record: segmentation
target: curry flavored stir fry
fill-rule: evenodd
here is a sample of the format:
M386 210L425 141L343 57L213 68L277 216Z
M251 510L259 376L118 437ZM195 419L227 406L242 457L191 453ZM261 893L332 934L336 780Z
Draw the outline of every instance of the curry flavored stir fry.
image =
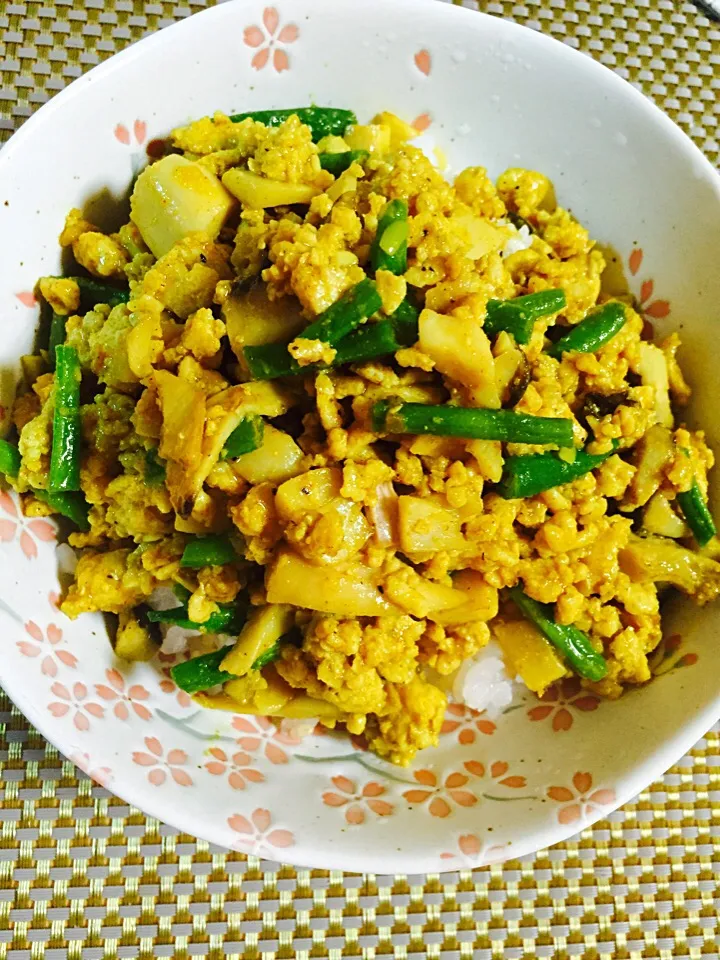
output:
M18 442L0 442L0 466L30 515L62 514L75 526L68 539L80 560L61 609L71 617L94 610L118 615L115 653L130 660L151 658L160 639L189 656L172 671L177 684L207 706L345 726L381 756L402 764L437 741L449 691L478 709L485 705L478 682L465 682L489 648L500 653L509 672L538 694L565 675L577 674L585 686L611 699L651 677L648 658L661 640L660 591L669 584L704 604L720 591L714 524L706 506L707 472L714 460L702 434L674 421L690 394L676 358L677 334L654 343L627 293L604 286L605 261L584 228L554 202L552 186L540 172L510 168L493 184L482 167L467 168L451 183L411 141L417 132L388 112L361 126L349 111L311 108L200 119L171 133L164 155L143 170L133 187L130 222L108 236L71 210L59 240L77 263L72 276L41 278L38 288L51 313L48 344L23 362L25 378L13 410Z

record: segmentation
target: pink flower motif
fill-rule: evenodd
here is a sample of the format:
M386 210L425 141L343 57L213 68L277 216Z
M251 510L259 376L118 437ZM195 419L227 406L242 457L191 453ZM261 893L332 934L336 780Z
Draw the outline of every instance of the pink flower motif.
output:
M186 752L181 749L170 749L165 756L161 742L155 737L145 737L144 742L149 752L137 751L132 754L133 762L141 766L152 768L148 771L147 779L153 786L160 786L166 782L168 772L176 784L182 786L193 786L193 781L188 772L180 768L187 763L189 758Z
M52 693L60 699L48 704L48 709L54 717L60 718L73 713L73 723L76 729L82 732L87 732L90 728L89 716L101 720L104 716L104 708L96 702L87 701L88 691L86 685L80 682L74 683L71 691L63 683L55 682L51 688Z
M134 139L138 145L142 145L145 140L147 132L147 126L145 121L137 119L133 122L132 132L123 124L117 124L113 131L115 138L124 145L130 146L134 134Z
M489 737L496 732L496 724L484 716L484 712L479 712L460 704L449 704L447 708L447 715L440 732L446 734L457 734L457 740L462 745L469 745L475 743L478 732Z
M500 785L506 787L514 789L522 788L526 786L527 782L525 777L520 775L508 775L509 765L506 761L493 761L487 769L483 763L475 760L465 761L463 765L466 771L474 777L483 778L489 773L490 777Z
M109 685L101 684L95 684L96 693L105 700L114 701L113 712L118 719L125 721L130 717L129 707L141 720L151 720L152 712L141 702L149 699L149 692L142 686L138 684L133 684L125 691L125 679L119 671L113 668L106 670L106 675Z
M177 687L171 676L171 669L179 660L183 658L175 654L165 654L161 652L158 653L158 659L162 665L162 673L164 677L159 683L159 687L162 692L167 694L174 695L179 706L186 709L192 705L193 701L189 694Z
M63 639L62 630L53 623L49 624L44 635L41 628L33 621L28 621L25 625L25 630L32 640L19 640L16 645L22 655L31 658L41 657L41 671L45 676L56 677L59 663L73 670L77 664L77 658L68 649L58 649Z
M252 759L246 752L237 752L229 756L222 748L215 747L208 750L212 759L205 763L205 767L210 774L217 776L227 776L229 785L236 790L244 790L249 783L263 783L266 777L258 770L251 768Z
M56 591L50 591L48 594L48 601L53 610L59 613L61 612L59 607L61 598L59 593Z
M256 50L251 62L251 66L258 71L264 68L268 64L272 52L272 61L274 69L279 73L290 69L290 62L286 51L278 48L277 44L287 45L295 42L299 35L299 28L294 24L287 24L278 31L280 20L278 12L274 7L266 7L263 13L263 27L252 25L245 29L243 37L245 45Z
M38 551L35 538L42 542L50 542L56 540L56 529L48 520L39 518L27 519L22 515L15 498L6 491L0 491L0 513L6 514L9 519L0 516L0 542L13 542L18 534L20 547L25 557L30 560L37 557Z
M263 849L284 848L294 845L295 841L293 833L285 829L270 829L272 822L271 813L266 809L258 808L253 811L249 819L241 814L234 814L228 818L228 826L239 835L234 846L243 851L259 852Z
M563 679L559 684L554 684L539 698L541 703L527 711L527 715L531 720L536 722L552 717L552 728L554 732L568 731L572 726L574 721L573 710L585 712L594 711L600 705L600 698L593 694L583 692L577 677Z
M32 291L23 291L15 294L16 297L25 307L30 308L37 306L37 299Z
M592 813L602 807L614 804L616 799L615 791L611 788L600 788L592 792L593 780L591 773L578 771L572 777L572 788L561 786L552 786L547 789L547 796L554 801L565 804L557 813L558 822L567 825L575 823L592 815Z
M419 115L411 122L411 126L420 133L425 132L431 125L432 119L429 113L423 113Z
M289 761L288 754L278 745L291 746L296 746L301 742L301 738L293 734L287 734L280 731L268 718L260 716L239 715L232 718L232 726L242 734L237 741L239 746L245 751L252 753L264 753L265 757L274 764L283 764Z
M465 834L458 837L457 852L444 852L440 854L441 860L458 861L458 865L470 868L492 863L504 858L507 848L503 845L492 845L485 848L482 839L475 834Z
M69 756L70 760L100 786L107 788L114 777L109 767L94 767L87 752L76 751Z
M405 791L402 795L410 804L423 804L428 802L428 811L433 817L446 818L452 813L452 803L465 807L474 806L478 801L477 796L469 790L463 789L469 781L469 777L459 772L452 772L441 782L435 773L428 769L414 770L413 777L424 788Z
M659 299L653 300L654 282L651 278L642 282L639 300L639 307L647 322L647 318L658 319L665 319L670 313L670 301ZM629 255L628 262L630 273L634 276L638 273L643 261L644 254L642 248L635 247ZM647 332L652 336L652 328Z
M340 793L330 791L323 794L322 799L325 805L333 807L345 807L344 815L347 823L353 825L359 825L365 822L365 806L378 816L383 817L391 815L394 809L393 805L384 800L378 799L385 791L385 787L374 781L367 782L360 790L352 780L344 776L334 776L331 781Z
M432 66L432 60L430 52L426 49L422 49L417 53L415 54L414 61L418 70L426 76L429 76Z

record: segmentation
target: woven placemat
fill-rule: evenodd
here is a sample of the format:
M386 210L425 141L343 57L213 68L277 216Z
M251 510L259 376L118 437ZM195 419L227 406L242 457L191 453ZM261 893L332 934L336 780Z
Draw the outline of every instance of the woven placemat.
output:
M711 732L663 778L622 809L566 843L523 859L483 869L426 876L362 876L297 869L221 850L142 815L90 781L51 747L0 694L0 958L64 960L125 957L299 958L395 955L401 958L584 958L695 958L720 956L720 727ZM652 97L689 134L715 164L720 166L720 29L691 4L667 0L479 2L464 0L464 5L538 28L596 57ZM26 117L73 78L136 39L205 7L211 1L142 3L138 0L57 0L49 3L0 1L0 142L8 138Z

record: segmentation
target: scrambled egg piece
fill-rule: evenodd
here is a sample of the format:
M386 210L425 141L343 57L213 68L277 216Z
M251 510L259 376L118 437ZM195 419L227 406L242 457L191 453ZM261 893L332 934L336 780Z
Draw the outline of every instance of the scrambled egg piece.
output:
M124 610L134 606L149 596L155 585L154 578L144 570L137 557L127 547L103 553L88 549L79 560L75 574L75 580L61 606L62 612L73 619L82 613L100 611L119 614Z

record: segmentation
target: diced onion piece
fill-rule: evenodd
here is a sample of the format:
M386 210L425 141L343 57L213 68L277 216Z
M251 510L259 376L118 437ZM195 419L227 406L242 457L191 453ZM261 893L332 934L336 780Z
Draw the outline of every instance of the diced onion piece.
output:
M294 611L289 605L270 604L253 609L235 644L221 663L221 669L242 678L251 668L255 660L291 629L294 623Z
M410 559L420 561L429 559L440 551L459 551L466 545L461 530L460 516L451 508L435 502L428 498L413 496L402 496L398 500L400 544L401 549Z
M470 246L466 254L471 260L476 260L492 252L502 249L507 242L510 232L506 227L499 227L471 213L461 213L452 217L452 222L465 230L469 238Z
M668 499L664 494L657 492L648 502L643 515L643 529L650 533L675 539L680 539L689 535L689 529L682 517L677 513Z
M251 484L258 484L264 482L281 483L296 474L304 455L291 436L266 423L262 447L236 458L233 462L235 471Z
M365 509L373 526L377 543L384 546L397 545L399 541L398 524L398 496L391 481L386 481L376 486L374 501Z
M481 573L469 569L458 572L453 579L453 588L457 591L461 591L465 596L465 601L459 605L437 613L433 619L445 626L449 626L476 621L489 622L498 614L498 592L496 588L488 584Z
M286 296L271 300L267 297L267 289L264 284L255 284L248 290L234 288L223 304L222 311L231 348L241 364L245 364L243 348L247 346L263 345L268 343L289 342L306 324L299 303L295 297Z
M271 180L240 168L232 167L222 176L222 184L248 209L260 209L282 205L309 204L313 197L321 193L319 189L307 184Z
M275 503L280 518L287 522L300 522L306 515L318 511L330 504L333 499L339 496L342 485L342 470L338 467L321 467L304 472L283 483L276 492Z
M345 616L376 616L390 611L390 607L373 582L368 570L354 566L344 570L312 564L293 552L287 550L280 552L266 577L267 598L269 603L287 603L302 608Z
M657 422L671 429L673 425L673 418L670 401L668 368L665 355L660 348L651 343L641 342L638 347L640 357L637 368L644 385L653 386L655 393L654 403Z
M483 406L496 409L500 407L500 399L495 378L495 368L489 340L481 326L471 318L464 318L445 316L425 308L419 317L419 349L431 358L440 372L477 391Z

